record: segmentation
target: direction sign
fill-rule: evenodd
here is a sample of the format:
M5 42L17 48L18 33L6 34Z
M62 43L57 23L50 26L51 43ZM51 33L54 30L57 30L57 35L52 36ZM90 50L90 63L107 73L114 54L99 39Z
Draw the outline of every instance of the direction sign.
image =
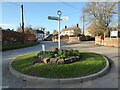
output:
M62 12L59 10L57 12L58 17L50 16L48 16L48 19L53 20L57 20L58 22L58 49L60 49L60 21L64 20L68 20L68 17L61 17Z
M48 19L53 20L59 20L59 17L48 16Z
M68 17L59 17L61 18L58 17L48 16L48 19L53 20L68 20Z
M61 17L61 20L68 20L68 17Z

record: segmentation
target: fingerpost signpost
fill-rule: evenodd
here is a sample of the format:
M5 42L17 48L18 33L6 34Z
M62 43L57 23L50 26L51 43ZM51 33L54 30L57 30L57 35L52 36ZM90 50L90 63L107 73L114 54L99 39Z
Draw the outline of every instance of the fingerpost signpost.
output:
M48 19L51 20L57 20L58 22L58 49L60 49L60 21L67 20L68 20L68 17L61 17L62 13L59 9L57 12L58 17L50 16L48 16Z

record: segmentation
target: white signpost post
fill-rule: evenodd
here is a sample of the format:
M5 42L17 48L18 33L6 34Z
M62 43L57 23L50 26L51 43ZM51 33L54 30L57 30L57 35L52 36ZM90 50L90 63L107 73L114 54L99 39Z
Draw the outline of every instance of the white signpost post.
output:
M45 51L45 45L42 45L42 50Z
M48 16L48 19L53 20L57 20L58 22L58 49L60 49L60 21L63 20L68 20L68 17L61 17L62 12L60 10L58 11L57 12L58 17Z

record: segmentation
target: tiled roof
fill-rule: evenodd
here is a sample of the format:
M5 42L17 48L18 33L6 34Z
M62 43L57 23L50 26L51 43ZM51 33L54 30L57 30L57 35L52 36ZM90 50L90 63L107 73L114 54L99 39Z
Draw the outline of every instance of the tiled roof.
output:
M91 29L94 25L95 24L91 24L86 30L86 31L90 31Z
M81 29L79 27L75 26L67 28L65 30L65 28L61 31L67 31L72 30L76 30Z

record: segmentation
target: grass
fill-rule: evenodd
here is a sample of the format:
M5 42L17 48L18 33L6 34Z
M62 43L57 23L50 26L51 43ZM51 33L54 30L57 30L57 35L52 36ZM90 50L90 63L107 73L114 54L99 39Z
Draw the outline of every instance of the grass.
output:
M21 44L9 45L2 45L2 51L10 50L22 48L32 46L39 44L39 42L35 42L37 41L28 43Z
M86 76L98 72L104 68L106 63L104 59L101 55L94 53L84 51L80 51L81 55L81 60L77 62L69 64L55 65L47 64L39 63L41 64L32 65L32 64L36 58L34 57L36 56L38 52L37 53L33 53L25 55L18 57L17 58L13 60L12 64L13 68L19 72L29 75L34 76L49 78L70 78Z

